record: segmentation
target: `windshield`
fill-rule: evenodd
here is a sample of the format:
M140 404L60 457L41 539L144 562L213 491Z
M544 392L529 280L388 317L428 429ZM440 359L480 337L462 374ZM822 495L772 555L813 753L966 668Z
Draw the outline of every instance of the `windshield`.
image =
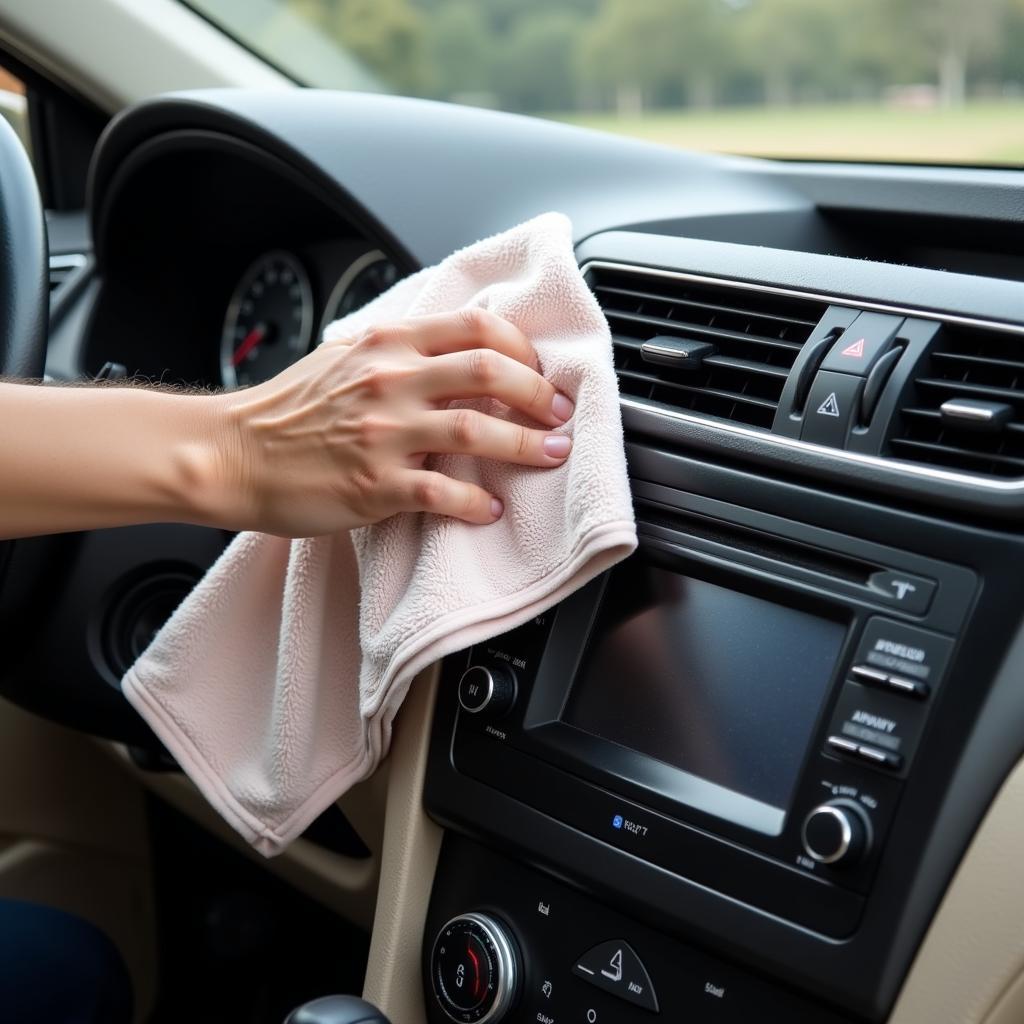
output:
M191 6L296 80L311 86L392 92L537 115L687 148L763 156L965 164L1024 164L1024 0L190 0Z

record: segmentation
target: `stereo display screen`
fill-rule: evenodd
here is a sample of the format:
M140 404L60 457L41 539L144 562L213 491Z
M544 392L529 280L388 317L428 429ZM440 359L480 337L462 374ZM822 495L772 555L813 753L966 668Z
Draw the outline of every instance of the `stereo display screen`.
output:
M838 622L652 566L634 556L611 571L584 659L562 717L568 725L657 760L780 812L787 810L847 628Z

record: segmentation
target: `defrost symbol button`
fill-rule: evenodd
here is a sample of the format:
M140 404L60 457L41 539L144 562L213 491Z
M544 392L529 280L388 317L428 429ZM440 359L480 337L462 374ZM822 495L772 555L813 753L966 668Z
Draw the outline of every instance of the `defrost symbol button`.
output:
M609 940L593 948L583 955L573 968L573 973L593 985L644 1009L657 1013L659 1009L657 998L645 966L632 948L623 940Z

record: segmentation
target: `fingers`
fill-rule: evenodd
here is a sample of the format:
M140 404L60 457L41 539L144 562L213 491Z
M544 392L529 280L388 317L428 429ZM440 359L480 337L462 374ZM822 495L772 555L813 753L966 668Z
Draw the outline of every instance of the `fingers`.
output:
M468 408L423 413L412 427L409 440L416 450L424 452L465 454L517 464L541 467L554 467L565 461L571 449L571 440L566 436L528 428Z
M537 372L505 355L488 349L476 348L467 351L439 356L428 361L417 378L418 386L426 396L435 401L446 401L461 398L488 397L494 398L540 422L552 426L562 425L574 412L573 403Z
M467 522L484 525L491 523L500 518L503 508L501 501L478 486L448 477L440 473L421 470L407 470L397 478L395 497L398 511L424 511L456 518Z
M482 308L469 308L450 314L430 315L410 318L401 325L409 331L408 340L422 355L435 356L479 348L489 349L534 369L539 368L535 351L525 335L508 321Z

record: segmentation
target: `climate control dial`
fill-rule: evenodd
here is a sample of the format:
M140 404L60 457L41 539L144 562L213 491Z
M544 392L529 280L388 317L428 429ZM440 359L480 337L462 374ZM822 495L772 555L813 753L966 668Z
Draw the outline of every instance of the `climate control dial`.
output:
M812 810L805 820L803 828L803 845L808 855L817 862L835 867L856 863L867 853L871 838L870 823L864 811L852 801L836 800L821 805Z
M455 917L443 926L433 946L430 965L433 990L438 1002L448 1017L460 1024L496 1024L514 1004L519 984L519 955L514 940L505 927L491 916L479 913L467 913Z

